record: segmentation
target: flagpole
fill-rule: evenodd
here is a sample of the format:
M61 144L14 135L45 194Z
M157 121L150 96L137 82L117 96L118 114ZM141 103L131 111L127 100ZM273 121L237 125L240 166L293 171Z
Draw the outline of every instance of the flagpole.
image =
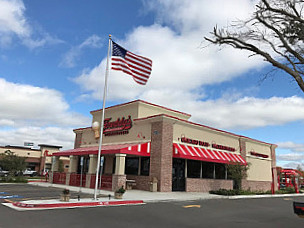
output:
M107 86L109 70L109 60L111 45L111 35L109 35L109 41L107 57L106 69L105 78L104 92L103 99L102 117L101 120L100 133L99 144L97 162L96 176L95 183L94 196L94 200L97 200L97 192L99 175L100 165L100 160L102 143L103 135L104 122L105 108L106 99L107 91Z

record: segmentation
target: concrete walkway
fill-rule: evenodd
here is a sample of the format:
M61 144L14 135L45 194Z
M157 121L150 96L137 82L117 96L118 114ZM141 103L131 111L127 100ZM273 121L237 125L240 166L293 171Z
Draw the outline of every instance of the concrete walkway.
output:
M114 199L114 192L110 191L102 190L97 190L97 199L95 200L93 199L94 193L94 189L86 188L82 188L71 186L61 185L57 184L53 184L46 182L31 182L28 184L44 187L52 187L64 189L68 189L73 192L79 192L79 188L82 193L91 194L93 198L72 199L68 202L63 202L58 199L46 200L32 200L17 202L12 202L8 201L2 204L19 211L34 210L56 209L65 208L93 207L106 206L135 205L151 202L182 201L206 200L211 199L233 199L256 198L285 197L296 196L304 196L304 194L291 194L269 195L255 195L227 196L213 195L208 193L196 192L152 192L137 190L127 190L123 196L122 200Z
M209 199L226 198L222 196L214 195L208 193L196 192L190 193L192 192L153 192L137 190L127 190L123 196L123 200L142 200L145 202L149 202L172 201L185 201L192 200ZM79 192L79 187L70 186L55 184L44 182L32 182L28 184L30 184L45 187L51 187L62 188L62 189L66 188L72 191ZM114 191L97 190L97 195L102 197L100 199L107 197L111 195L112 200L114 196ZM92 194L92 199L94 194L94 189L86 188L81 188L81 192L89 194Z

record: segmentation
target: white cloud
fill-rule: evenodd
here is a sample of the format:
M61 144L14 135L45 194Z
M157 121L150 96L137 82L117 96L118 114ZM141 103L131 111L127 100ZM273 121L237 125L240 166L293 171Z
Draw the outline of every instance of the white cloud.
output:
M285 166L282 167L286 168L290 168L297 169L299 166L303 171L304 169L304 162L289 162L283 165Z
M216 127L228 129L246 129L271 125L276 125L304 119L304 99L297 97L274 97L267 99L261 99L253 97L243 97L238 94L225 94L214 100L208 100L207 91L203 88L207 85L214 85L231 80L252 69L256 70L263 67L265 63L256 57L248 59L248 53L229 48L218 51L217 47L209 46L202 48L201 42L215 24L223 26L236 19L242 19L250 17L256 1L233 0L228 2L224 0L213 2L202 0L187 1L179 0L158 0L146 2L147 5L158 13L159 21L150 26L141 26L128 33L124 40L113 39L129 50L152 59L153 63L151 78L146 86L141 86L134 83L130 76L119 72L110 71L108 90L108 100L117 101L125 101L138 98L187 112L194 116L191 120ZM99 65L92 69L87 69L75 79L87 96L89 92L92 98L101 99L103 91L106 59L103 59Z
M289 154L284 154L278 155L275 157L279 160L284 161L295 161L297 162L304 161L304 153L287 153Z
M70 111L68 103L64 99L61 93L55 90L51 89L36 87L30 85L18 84L12 83L0 78L0 145L22 145L26 141L34 142L35 145L42 144L47 144L63 146L66 149L73 148L74 134L72 129L84 126L88 126L90 123L90 119L77 113Z
M74 144L74 138L75 136L71 128L55 127L30 127L26 126L28 127L24 127L7 130L0 130L0 145L4 146L7 145L15 145L22 146L24 142L33 142L36 146L39 144L47 144L52 145L63 146L63 149L69 149L73 148Z
M95 35L93 35L89 37L83 42L80 45L72 47L63 57L63 58L60 64L59 65L63 67L71 68L75 66L76 65L76 61L78 60L82 53L83 49L88 48L98 48L102 47L102 39L98 36L94 34Z
M286 149L288 149L294 152L303 152L304 154L304 144L299 144L289 141L285 142L279 142L275 144L277 144L279 148Z
M78 126L87 125L89 122L87 118L76 113L69 111L69 106L62 96L62 94L55 90L44 88L36 87L29 85L18 84L12 83L0 78L0 125L6 125L18 127L23 126L39 126L39 127L52 125L71 126Z
M35 31L31 25L26 17L25 13L26 9L22 0L0 0L0 47L7 47L11 45L13 40L17 37L24 45L31 49L43 46L47 44L56 44L64 42L59 39L53 37L45 32L39 31Z

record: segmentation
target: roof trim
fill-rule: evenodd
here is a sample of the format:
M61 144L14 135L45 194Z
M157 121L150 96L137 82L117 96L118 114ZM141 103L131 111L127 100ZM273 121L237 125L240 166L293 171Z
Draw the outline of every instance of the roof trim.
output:
M132 103L139 102L153 106L164 109L184 115L191 117L191 114L186 113L172 109L159 105L155 104L145 101L139 99L137 100L136 100L128 102L121 104L116 105L105 108L105 110L111 108L115 108L121 106L127 105ZM91 114L95 112L98 112L102 110L103 109L100 109L96 110L90 111Z

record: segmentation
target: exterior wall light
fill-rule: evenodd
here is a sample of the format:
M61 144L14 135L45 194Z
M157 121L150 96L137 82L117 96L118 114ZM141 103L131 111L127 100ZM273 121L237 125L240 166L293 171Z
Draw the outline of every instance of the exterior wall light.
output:
M94 132L95 136L96 139L100 137L100 133L99 128L100 130L100 126L99 122L96 121L92 123L92 128Z

